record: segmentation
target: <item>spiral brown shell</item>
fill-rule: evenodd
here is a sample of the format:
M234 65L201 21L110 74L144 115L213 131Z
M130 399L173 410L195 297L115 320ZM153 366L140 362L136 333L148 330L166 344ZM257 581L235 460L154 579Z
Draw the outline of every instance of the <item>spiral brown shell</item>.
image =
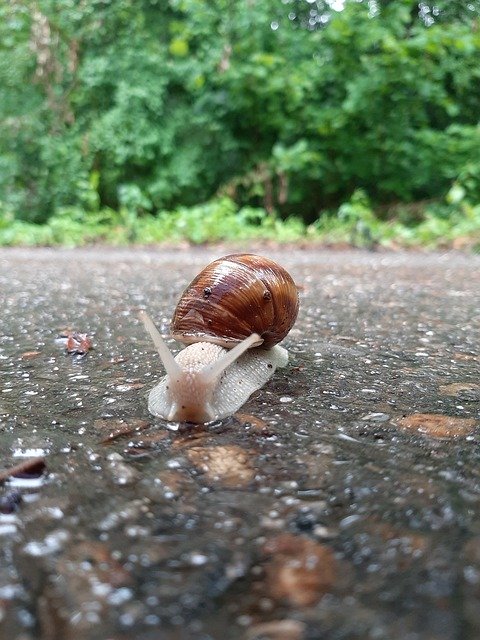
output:
M252 254L234 254L216 260L201 271L183 293L175 310L171 325L171 330L173 337L186 344L202 341L209 341L230 348L253 333L258 333L263 340L262 347L269 348L278 343L286 336L296 320L299 305L297 288L292 278L285 269L270 259Z

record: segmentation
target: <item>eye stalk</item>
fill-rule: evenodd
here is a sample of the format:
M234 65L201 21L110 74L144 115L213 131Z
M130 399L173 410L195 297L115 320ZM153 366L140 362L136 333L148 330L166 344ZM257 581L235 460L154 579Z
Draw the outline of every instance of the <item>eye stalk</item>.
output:
M177 363L150 316L143 310L139 312L139 316L156 347L167 374L172 378L178 377L181 373L181 369Z

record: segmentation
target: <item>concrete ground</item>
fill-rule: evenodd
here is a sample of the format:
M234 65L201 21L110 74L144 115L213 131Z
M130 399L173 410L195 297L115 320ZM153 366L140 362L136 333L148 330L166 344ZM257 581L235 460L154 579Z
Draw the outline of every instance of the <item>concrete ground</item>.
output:
M476 640L480 626L480 257L459 254L381 253L284 248L261 250L288 269L300 289L300 314L285 342L291 360L233 416L207 425L170 424L149 414L145 395L164 374L157 353L136 314L141 307L148 310L165 336L178 295L199 270L229 248L171 249L0 250L0 542L0 638L67 640L108 638L114 640L311 640L324 639Z

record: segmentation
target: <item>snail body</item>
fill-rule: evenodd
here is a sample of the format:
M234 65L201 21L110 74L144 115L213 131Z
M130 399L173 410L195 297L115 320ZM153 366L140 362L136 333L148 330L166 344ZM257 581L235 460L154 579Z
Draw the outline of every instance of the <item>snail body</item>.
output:
M290 275L272 260L250 254L238 254L219 259L207 266L192 282L183 293L175 310L171 324L172 336L188 345L174 358L148 315L142 311L141 317L156 346L167 374L148 394L148 408L153 415L174 421L206 422L226 417L239 409L254 391L262 387L270 378L278 367L285 367L288 361L288 352L278 344L286 335L295 321L298 311L298 291Z

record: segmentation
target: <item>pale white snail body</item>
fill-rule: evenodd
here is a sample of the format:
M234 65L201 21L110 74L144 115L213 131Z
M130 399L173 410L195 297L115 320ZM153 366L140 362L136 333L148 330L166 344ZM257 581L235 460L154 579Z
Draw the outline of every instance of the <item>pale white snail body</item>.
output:
M172 334L189 345L174 358L148 315L142 311L141 317L157 348L167 374L149 393L148 408L153 415L172 421L206 422L224 418L234 413L246 402L252 393L263 386L271 378L277 367L285 367L289 359L286 349L277 344L286 334L294 323L298 310L298 295L296 287L288 273L271 260L249 254L240 254L219 259L204 269L184 292L176 308L172 322Z

